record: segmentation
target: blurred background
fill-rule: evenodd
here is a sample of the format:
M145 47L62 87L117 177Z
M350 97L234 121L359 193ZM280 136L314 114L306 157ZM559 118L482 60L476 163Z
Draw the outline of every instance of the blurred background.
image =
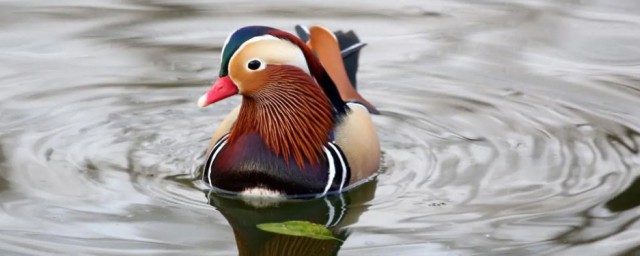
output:
M123 0L51 1L0 1L0 252L6 255L73 254L126 255L232 255L238 252L232 227L222 213L227 208L210 202L197 181L209 137L226 113L240 102L237 97L206 109L197 109L196 100L217 77L221 48L228 33L245 25L265 25L292 31L295 24L320 24L335 30L354 30L367 45L360 54L359 92L383 113L374 118L382 142L383 164L372 200L348 203L343 209L362 212L358 220L344 227L347 236L338 255L607 255L640 253L640 63L640 1L628 0L452 1L448 0L344 1L179 1Z

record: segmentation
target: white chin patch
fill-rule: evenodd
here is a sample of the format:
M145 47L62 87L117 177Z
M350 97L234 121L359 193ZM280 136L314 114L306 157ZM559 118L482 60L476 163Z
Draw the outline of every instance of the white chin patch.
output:
M242 191L239 195L240 198L247 203L255 207L261 207L259 208L266 207L276 205L281 201L287 199L281 192L259 187L255 187L257 188L252 188Z

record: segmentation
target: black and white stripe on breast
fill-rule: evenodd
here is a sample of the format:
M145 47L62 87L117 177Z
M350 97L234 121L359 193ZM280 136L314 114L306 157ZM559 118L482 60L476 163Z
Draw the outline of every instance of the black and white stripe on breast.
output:
M311 173L296 169L286 170L272 169L275 168L282 168L286 165L266 165L265 167L269 169L250 170L254 177L267 177L258 175L259 174L276 176L279 175L286 175L288 179L294 179L299 178L303 180L310 180L310 178L316 181L315 185L318 190L316 190L320 197L330 192L339 192L348 186L351 177L350 168L345 155L335 142L329 142L322 147L325 163L321 166L327 166L325 180L321 174L317 176ZM224 172L225 176L219 176L213 179L212 174L215 173L214 169L219 167L215 160L220 156L226 153L222 153L227 145L229 135L227 134L220 138L211 149L207 156L202 177L202 181L212 187L215 187L215 181L233 174L233 172ZM285 184L277 184L276 182L275 187L269 187L275 191L286 190ZM257 159L264 159L257 155ZM250 154L252 157L256 152ZM297 176L295 175L308 175L306 176ZM271 184L262 184L269 186ZM259 161L255 163L261 164ZM223 175L223 173L218 174Z
M213 147L209 153L207 157L207 159L205 163L204 170L202 178L203 181L211 186L212 186L211 173L213 166L214 161L216 157L221 150L226 145L229 134L226 134L220 138Z
M328 162L327 183L323 192L322 195L326 194L330 191L342 191L342 189L348 185L350 178L350 168L348 163L346 157L340 148L334 142L330 142L325 146L323 146L323 151L326 158Z

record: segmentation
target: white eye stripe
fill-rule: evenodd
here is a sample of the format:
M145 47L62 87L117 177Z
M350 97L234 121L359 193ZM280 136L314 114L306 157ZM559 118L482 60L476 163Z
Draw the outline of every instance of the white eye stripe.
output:
M235 84L239 84L234 77L230 75L233 74L233 70L232 72L233 67L230 63L234 63L234 59L237 57L237 53L241 52L248 44L259 41L268 40L281 40L276 37L269 35L264 35L260 36L254 37L246 41L239 46L239 47L231 57L229 61L228 72L229 72L229 76L231 79ZM245 65L245 68L247 68L247 65Z
M310 74L307 62L303 52L298 46L286 40L270 35L263 35L261 36L257 36L250 39L241 44L234 55L230 59L229 63L233 63L237 57L237 53L242 52L247 45L261 41L276 41L284 43L280 45L279 44L277 54L273 52L265 52L260 54L262 64L261 68L266 66L268 64L286 64L298 67L308 74ZM271 60L276 58L276 63L266 63L265 59ZM233 65L229 65L229 74L232 74ZM252 56L250 60L257 59L258 56ZM248 62L244 63L245 69L249 70L247 66ZM233 77L230 78L237 83ZM278 57L272 58L277 55ZM282 56L287 56L283 58Z
M280 40L279 38L269 35L264 35L260 36L254 37L248 40L241 44L235 52L235 53L231 58L229 62L230 63L232 63L235 58L237 54L238 53L242 51L248 44L259 41L270 40ZM231 67L232 66L228 67L231 68Z

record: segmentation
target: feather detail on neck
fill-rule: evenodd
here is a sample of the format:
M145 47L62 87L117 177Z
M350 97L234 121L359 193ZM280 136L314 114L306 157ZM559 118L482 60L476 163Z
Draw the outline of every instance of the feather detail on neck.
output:
M279 38L287 40L296 45L300 48L304 55L311 73L320 85L325 94L329 99L335 109L335 116L338 118L345 116L348 110L348 107L342 99L337 87L327 72L323 67L320 61L306 44L298 38L286 32L279 30L272 30L270 34Z
M331 104L321 89L308 74L296 67L282 65L268 67L269 72L268 81L256 92L244 95L238 119L232 129L229 140L232 142L244 134L254 132L261 136L267 146L277 155L287 159L293 158L298 166L302 168L306 162L313 164L319 162L322 151L322 147L327 141L334 123Z

